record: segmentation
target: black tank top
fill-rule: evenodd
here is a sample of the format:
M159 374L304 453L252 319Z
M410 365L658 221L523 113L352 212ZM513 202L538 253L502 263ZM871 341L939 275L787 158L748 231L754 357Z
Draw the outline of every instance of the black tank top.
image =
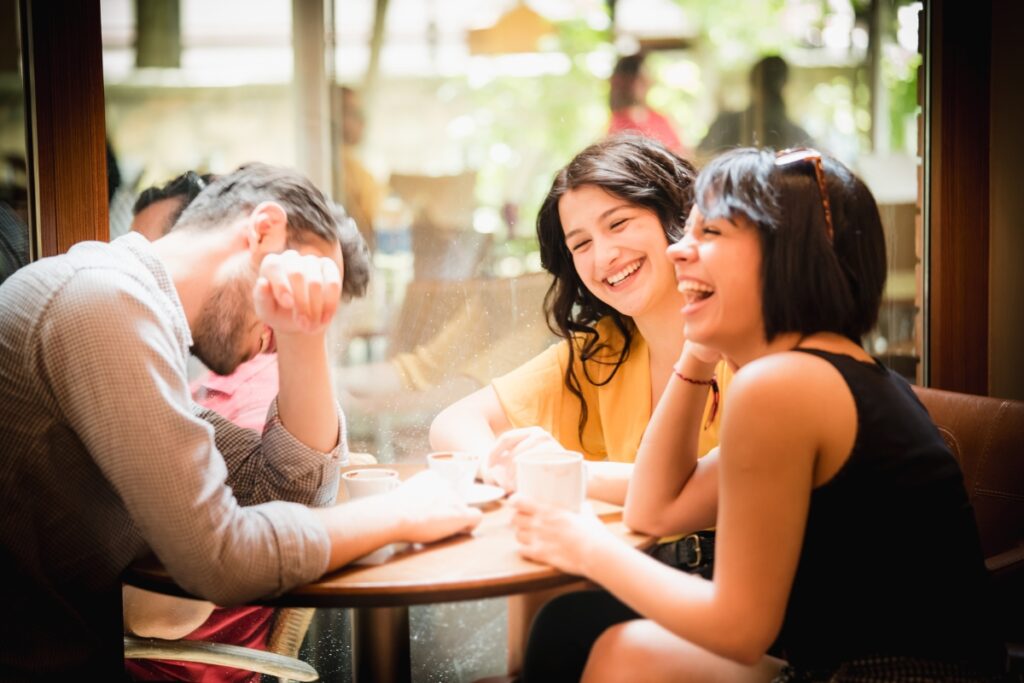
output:
M796 668L833 671L840 663L869 656L903 656L967 663L984 670L999 670L1005 663L1005 649L993 630L990 589L972 509L968 501L959 465L906 380L878 364L863 363L849 356L799 348L829 362L841 373L855 400L858 421L855 443L847 460L833 478L813 490L801 554L780 637L785 656Z

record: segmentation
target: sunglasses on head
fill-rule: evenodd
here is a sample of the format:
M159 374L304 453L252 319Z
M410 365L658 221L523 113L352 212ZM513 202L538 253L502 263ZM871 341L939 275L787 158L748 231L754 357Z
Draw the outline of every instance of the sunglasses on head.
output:
M824 211L827 235L829 242L832 243L834 235L834 230L823 165L822 154L816 150L808 148L792 148L780 151L776 155L775 166L782 168L803 163L809 164L813 169L818 186L822 205Z

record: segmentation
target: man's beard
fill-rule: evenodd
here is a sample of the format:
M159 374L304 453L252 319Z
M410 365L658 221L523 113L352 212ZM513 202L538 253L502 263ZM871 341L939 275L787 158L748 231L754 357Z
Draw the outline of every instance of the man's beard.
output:
M239 277L216 290L203 305L193 335L193 344L190 350L205 366L218 375L230 375L248 357L243 348L247 333L245 312L248 308L252 285L245 278Z

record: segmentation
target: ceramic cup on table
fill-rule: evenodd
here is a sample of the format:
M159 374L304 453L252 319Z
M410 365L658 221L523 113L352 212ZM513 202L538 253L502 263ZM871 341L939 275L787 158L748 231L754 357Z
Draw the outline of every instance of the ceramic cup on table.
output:
M427 459L428 468L450 483L453 488L463 500L468 500L471 495L476 475L480 465L480 457L477 453L443 451L428 453Z
M364 469L354 469L343 472L341 476L350 500L356 499L388 492L398 487L400 481L398 471L384 468L368 468ZM393 555L396 549L391 545L387 545L373 552L354 561L353 564L379 564L385 561Z
M586 494L586 483L584 459L581 453L569 451L537 451L522 454L516 457L516 484L518 494L528 500L577 512L581 509Z

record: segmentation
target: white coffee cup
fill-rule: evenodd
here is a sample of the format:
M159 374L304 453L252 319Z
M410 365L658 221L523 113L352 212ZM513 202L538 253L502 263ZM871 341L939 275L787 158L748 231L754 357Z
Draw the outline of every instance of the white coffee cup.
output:
M471 492L480 463L480 454L464 452L440 451L429 453L427 457L428 468L436 473L451 484L460 497L467 500Z
M361 468L344 471L341 476L350 499L356 499L388 492L398 487L400 482L397 470L382 468ZM353 564L381 564L394 554L395 550L392 545L387 545L354 561Z
M530 501L550 505L577 512L581 509L585 497L586 483L584 461L581 453L569 451L537 451L524 453L516 457L516 486L519 495Z
M383 468L361 468L345 471L341 475L350 499L354 499L387 492L399 486L399 474L396 470Z

